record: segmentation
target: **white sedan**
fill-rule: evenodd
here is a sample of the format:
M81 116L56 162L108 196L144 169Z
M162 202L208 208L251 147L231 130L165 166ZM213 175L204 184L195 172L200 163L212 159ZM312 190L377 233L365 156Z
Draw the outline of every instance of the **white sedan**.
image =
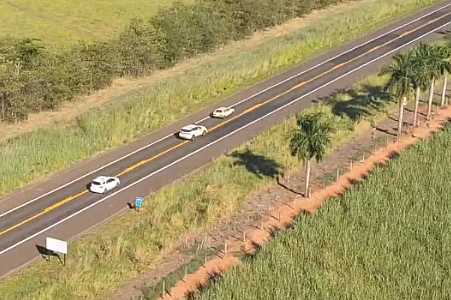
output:
M229 116L234 113L234 109L230 107L220 107L218 108L212 112L212 117L219 118L225 118Z
M99 176L93 180L89 186L89 190L94 193L104 194L105 193L112 190L120 185L120 181L119 178L115 177Z
M178 136L183 139L192 140L193 140L197 137L205 135L208 131L206 127L204 126L192 124L184 127L180 130Z

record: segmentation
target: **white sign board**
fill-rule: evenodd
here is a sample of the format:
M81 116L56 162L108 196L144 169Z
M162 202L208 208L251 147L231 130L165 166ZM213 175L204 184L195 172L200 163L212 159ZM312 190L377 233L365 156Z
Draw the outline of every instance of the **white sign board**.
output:
M63 254L67 254L67 242L52 238L48 237L46 239L46 248L49 250Z

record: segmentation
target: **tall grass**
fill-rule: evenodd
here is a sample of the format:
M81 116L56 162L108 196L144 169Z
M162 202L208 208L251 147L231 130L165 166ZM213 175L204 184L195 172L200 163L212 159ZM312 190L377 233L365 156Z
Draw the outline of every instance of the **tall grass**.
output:
M211 103L216 102L240 88L247 86L306 59L358 37L395 18L439 1L432 0L363 0L359 2L337 6L321 16L317 16L305 27L289 35L272 39L256 48L239 48L210 59L183 74L156 82L147 88L103 110L95 110L78 118L75 127L64 124L41 130L8 141L0 145L0 196L8 193L46 175L67 167L82 159L87 158L105 150L124 144L144 134L158 129Z
M66 268L44 262L40 262L14 277L0 282L0 299L68 299L105 297L125 280L149 269L164 251L170 248L183 234L201 232L221 218L227 217L237 212L249 193L273 182L272 176L279 172L288 172L299 166L298 161L291 156L288 147L289 136L295 125L295 119L290 119L250 141L228 156L219 158L209 167L175 184L162 189L146 201L145 210L138 216L130 214L119 217L108 224L99 228L100 232L91 234L78 241L71 242L71 253ZM353 130L359 130L367 126L367 120L384 109L374 110L363 119L354 121L345 115L337 116L332 113L335 105L341 101L356 101L344 95L338 95L333 105L316 107L311 110L320 110L333 118L336 130L333 146L328 150L329 152L352 137ZM361 85L381 86L384 81L378 78L374 78ZM372 97L356 86L356 91L349 93L361 95L361 103L365 103L365 97Z
M451 224L450 206L451 196L451 126L428 142L423 142L390 163L390 167L377 169L365 182L347 193L342 198L332 200L313 217L301 217L291 231L281 234L255 257L247 260L243 265L226 274L222 281L207 290L199 299L392 299L449 299L451 295L451 249L449 229Z

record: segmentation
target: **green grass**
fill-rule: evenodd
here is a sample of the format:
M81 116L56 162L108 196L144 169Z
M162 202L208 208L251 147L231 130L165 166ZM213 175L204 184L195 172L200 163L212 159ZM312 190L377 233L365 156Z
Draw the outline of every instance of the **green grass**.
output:
M96 110L78 118L75 126L69 126L65 123L36 131L0 144L0 197L14 190L98 153L129 142L138 137L158 129L225 97L245 86L250 85L327 50L363 35L397 17L439 1L429 0L363 0L330 9L327 13L316 17L304 27L286 36L273 38L254 48L244 47L247 42L242 42L242 47L233 47L219 55L206 57L205 61L183 73L155 82L146 88L131 94L123 99L116 99L113 104L102 110Z
M105 40L117 34L127 25L132 18L148 18L156 13L160 7L164 7L174 2L174 0L161 0L157 1L141 0L126 1L120 0L45 0L36 1L32 0L0 0L0 36L8 35L21 38L26 37L40 38L46 45L53 47L67 46L81 40Z
M247 259L243 265L231 271L217 284L206 290L200 299L428 299L449 299L451 295L451 242L449 229L451 224L450 205L451 187L448 182L451 177L451 126L428 142L423 142L391 162L389 168L379 168L362 184L356 187L339 199L332 200L313 217L302 217L298 219L293 229L280 235L253 258Z
M126 214L99 228L99 232L89 234L82 239L71 243L71 253L66 268L62 268L56 263L39 262L15 276L0 282L0 299L50 299L105 298L126 279L131 278L149 269L164 251L170 248L183 234L201 232L221 218L230 216L237 212L249 194L268 184L273 184L274 180L270 175L280 171L289 172L299 166L299 162L288 153L288 138L295 125L294 119L290 119L253 139L230 155L218 159L210 166L174 184L162 189L146 201L146 208L138 217L133 214ZM380 86L385 82L384 78L375 77L365 81L352 94L356 97L350 98L343 94L337 96L331 105L312 108L311 110L320 110L334 118L336 131L330 151L347 141L352 135L353 129L360 130L368 127L366 119L376 117L372 114L384 114L384 106L370 112L359 121L354 121L346 116L337 116L332 113L335 106L342 101L353 101L357 98L361 99L360 104L364 108L366 97L371 97L364 86ZM248 165L253 165L254 173L246 169ZM355 107L358 102L352 102Z

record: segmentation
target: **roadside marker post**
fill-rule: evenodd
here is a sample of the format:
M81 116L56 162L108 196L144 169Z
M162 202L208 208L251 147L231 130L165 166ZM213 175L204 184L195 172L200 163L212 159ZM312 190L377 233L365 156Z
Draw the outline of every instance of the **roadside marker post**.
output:
M135 202L135 210L139 212L140 210L141 208L142 210L144 199L144 197L136 197Z

